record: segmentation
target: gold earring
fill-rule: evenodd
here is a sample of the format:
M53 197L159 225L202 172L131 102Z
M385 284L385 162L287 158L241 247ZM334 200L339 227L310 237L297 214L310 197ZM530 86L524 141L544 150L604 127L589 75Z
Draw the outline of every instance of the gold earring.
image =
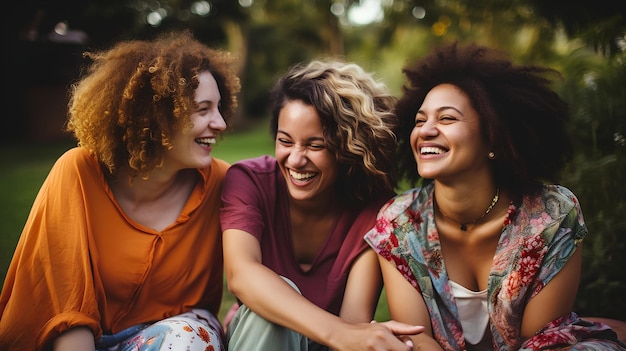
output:
M495 160L495 153L493 152L489 152L488 154L488 158L493 160L494 158Z

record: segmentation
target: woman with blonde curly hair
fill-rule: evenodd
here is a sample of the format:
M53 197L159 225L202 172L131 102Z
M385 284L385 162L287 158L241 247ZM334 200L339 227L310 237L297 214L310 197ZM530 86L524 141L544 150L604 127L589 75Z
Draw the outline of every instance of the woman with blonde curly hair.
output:
M233 310L234 316L227 324L228 350L373 350L382 347L387 350L408 350L409 346L399 340L404 333L417 334L422 327L391 323L381 324L371 323L381 290L381 278L375 255L361 238L373 226L376 213L382 204L394 195L395 179L391 162L396 143L394 131L397 122L393 112L395 99L383 84L376 81L358 65L334 60L317 60L307 64L294 65L275 85L271 99L272 111L271 130L275 140L275 157L263 156L233 164L226 176L222 198L224 205L221 213L225 266L228 286L240 302Z
M82 78L72 86L67 128L78 139L78 146L67 151L55 163L36 198L13 257L0 298L0 350L87 350L130 349L157 350L168 347L189 350L222 349L223 332L216 316L222 303L223 267L219 213L222 182L229 164L211 156L213 145L236 109L239 81L233 69L233 58L227 53L212 49L197 41L189 31L164 34L152 41L123 41L104 51L86 53L91 62Z

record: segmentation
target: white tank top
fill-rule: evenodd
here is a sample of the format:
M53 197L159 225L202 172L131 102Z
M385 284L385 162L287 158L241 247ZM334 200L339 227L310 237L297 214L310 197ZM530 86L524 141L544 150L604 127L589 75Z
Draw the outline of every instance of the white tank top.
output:
M456 302L464 337L470 344L476 345L482 340L486 330L489 319L487 303L487 289L478 292L472 291L457 283L450 281L451 290Z

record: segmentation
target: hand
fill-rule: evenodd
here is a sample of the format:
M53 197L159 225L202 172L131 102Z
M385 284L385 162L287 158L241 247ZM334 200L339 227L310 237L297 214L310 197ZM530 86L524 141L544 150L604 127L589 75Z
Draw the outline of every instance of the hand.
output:
M408 346L412 349L414 345L412 339L411 341L410 335L416 335L423 332L426 328L423 326L410 325L392 320L380 323L386 327L395 335L401 340ZM371 323L377 323L374 319Z
M53 340L52 346L54 351L62 351L83 350L88 351L90 350L95 351L95 342L92 330L84 326L79 326L68 330L60 334L57 338Z
M395 321L390 321L379 323L372 321L371 323L349 324L347 330L338 331L338 337L335 341L330 343L334 346L333 350L348 351L410 351L414 348L409 336L418 334L424 331L425 327L406 324Z

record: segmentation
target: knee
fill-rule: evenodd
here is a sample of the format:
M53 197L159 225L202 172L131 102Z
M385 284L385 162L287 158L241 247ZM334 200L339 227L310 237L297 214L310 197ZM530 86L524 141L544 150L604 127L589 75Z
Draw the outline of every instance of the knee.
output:
M189 318L182 316L175 316L155 323L142 331L138 338L134 338L129 341L136 343L141 343L141 345L135 345L137 349L155 351L164 350L164 347L173 347L174 349L196 351L203 351L207 349L211 346L216 350L224 350L222 338L219 332L207 325L193 318Z

